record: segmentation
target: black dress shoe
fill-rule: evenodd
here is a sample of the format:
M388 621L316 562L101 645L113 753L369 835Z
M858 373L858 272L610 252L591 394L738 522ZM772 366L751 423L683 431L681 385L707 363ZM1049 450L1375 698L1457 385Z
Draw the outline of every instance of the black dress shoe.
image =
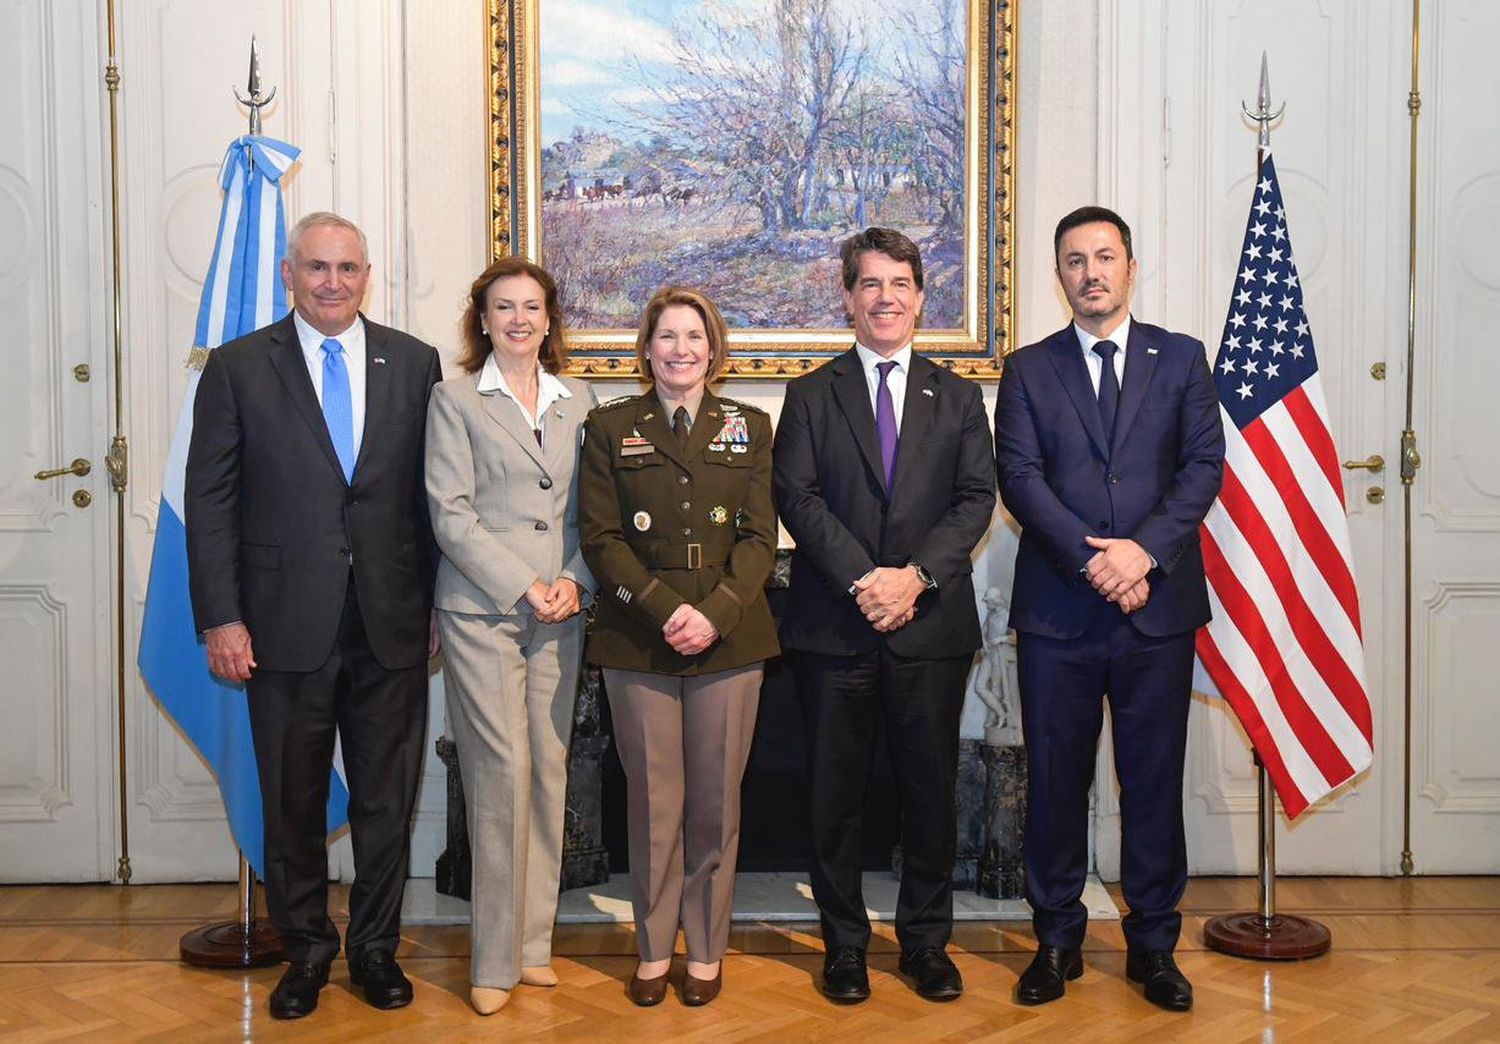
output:
M1044 1004L1064 996L1066 982L1081 977L1083 970L1081 951L1044 945L1039 947L1038 952L1028 968L1022 974L1016 987L1016 999L1019 1004L1030 1006Z
M1126 975L1130 981L1143 984L1146 1000L1168 1011L1183 1012L1191 1009L1193 1002L1193 991L1190 983L1176 965L1171 951L1130 951L1127 956Z
M899 962L899 970L914 979L917 993L928 1000L947 1001L959 997L963 991L963 983L961 975L952 961L941 948L927 947L908 953L903 952Z
M350 980L353 985L362 988L367 1002L377 1009L394 1009L410 1004L413 998L413 988L392 954L382 951L369 951L350 963Z
M301 961L292 962L270 995L269 1007L272 1017L278 1019L294 1019L303 1017L313 1012L318 1004L319 992L328 980L329 964L320 962Z
M860 1002L871 996L866 966L866 952L856 946L838 947L826 954L824 962L822 992L831 999L846 1002Z

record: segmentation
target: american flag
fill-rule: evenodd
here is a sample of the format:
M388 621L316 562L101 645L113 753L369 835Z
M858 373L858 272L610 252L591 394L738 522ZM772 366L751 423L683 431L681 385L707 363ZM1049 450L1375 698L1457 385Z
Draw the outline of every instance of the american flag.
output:
M1373 759L1371 709L1365 682L1358 597L1352 567L1342 482L1274 164L1268 153L1260 168L1233 293L1214 371L1226 431L1227 449L1223 489L1201 528L1213 621L1197 635L1197 651L1205 668L1240 720L1275 785L1286 814L1292 818L1369 766Z

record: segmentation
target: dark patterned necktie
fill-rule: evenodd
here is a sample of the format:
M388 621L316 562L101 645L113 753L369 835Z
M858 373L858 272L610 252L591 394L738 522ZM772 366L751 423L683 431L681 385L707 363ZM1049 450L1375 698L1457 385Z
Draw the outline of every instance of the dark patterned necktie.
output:
M1101 359L1103 363L1098 392L1098 403L1105 434L1107 440L1112 440L1120 393L1120 387L1113 363L1113 358L1119 347L1113 342L1108 340L1096 342L1092 349Z

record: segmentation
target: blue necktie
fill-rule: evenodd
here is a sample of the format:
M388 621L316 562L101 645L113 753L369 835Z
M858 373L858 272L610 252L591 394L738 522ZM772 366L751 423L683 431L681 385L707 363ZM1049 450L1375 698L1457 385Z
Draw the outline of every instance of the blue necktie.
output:
M324 354L322 408L332 442L347 482L352 482L355 464L352 397L342 346L338 339L324 339L321 347Z
M1119 347L1113 342L1108 340L1096 342L1092 350L1102 359L1102 368L1098 392L1098 403L1106 440L1112 440L1120 393L1120 388L1113 363L1113 358Z
M876 364L880 380L877 393L876 414L876 425L888 491L893 482L898 443L898 434L892 394L888 382L889 373L898 365L893 360Z

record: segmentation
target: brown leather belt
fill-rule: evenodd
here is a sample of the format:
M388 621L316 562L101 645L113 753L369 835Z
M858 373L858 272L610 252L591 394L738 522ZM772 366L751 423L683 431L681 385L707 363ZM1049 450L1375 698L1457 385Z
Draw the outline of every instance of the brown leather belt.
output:
M655 544L631 548L639 561L648 568L683 570L696 570L723 566L727 560L730 546L705 545L697 542L682 544Z

